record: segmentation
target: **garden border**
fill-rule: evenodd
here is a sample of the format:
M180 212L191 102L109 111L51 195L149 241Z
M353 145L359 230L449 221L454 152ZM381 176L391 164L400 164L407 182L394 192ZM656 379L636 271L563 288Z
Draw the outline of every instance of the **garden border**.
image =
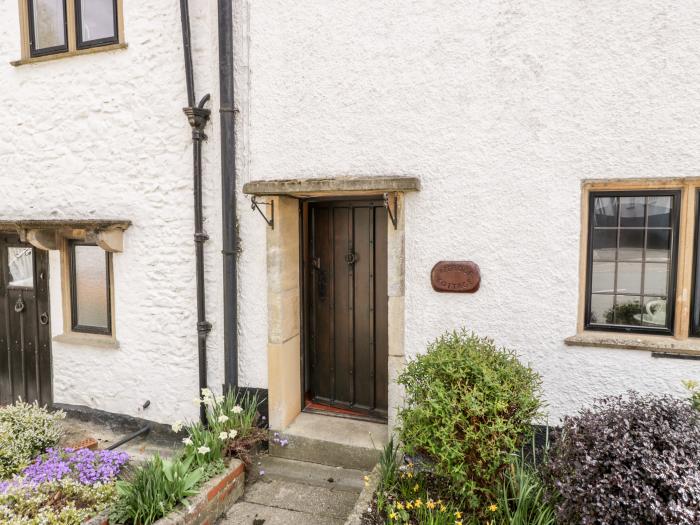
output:
M188 499L185 508L181 507L157 521L154 525L206 525L213 524L221 516L243 495L245 484L245 465L239 460L232 458L225 472L205 483L197 495ZM109 513L108 511L87 521L83 525L110 525Z

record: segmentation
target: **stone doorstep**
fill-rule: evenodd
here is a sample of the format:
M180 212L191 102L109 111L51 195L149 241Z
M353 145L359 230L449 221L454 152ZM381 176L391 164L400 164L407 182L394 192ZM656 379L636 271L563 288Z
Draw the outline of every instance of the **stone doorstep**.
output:
M241 461L232 458L226 472L206 482L198 494L189 499L186 508L179 508L158 521L153 525L212 525L243 495L245 482L245 467ZM108 516L110 512L106 512L89 520L83 525L110 525Z

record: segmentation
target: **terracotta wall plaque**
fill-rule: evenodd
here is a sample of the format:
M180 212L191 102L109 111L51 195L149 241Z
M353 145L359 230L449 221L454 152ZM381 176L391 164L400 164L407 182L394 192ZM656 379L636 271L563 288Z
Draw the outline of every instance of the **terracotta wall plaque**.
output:
M431 274L431 280L433 288L438 292L465 293L474 293L479 289L480 283L480 270L476 263L469 261L439 261L433 268Z

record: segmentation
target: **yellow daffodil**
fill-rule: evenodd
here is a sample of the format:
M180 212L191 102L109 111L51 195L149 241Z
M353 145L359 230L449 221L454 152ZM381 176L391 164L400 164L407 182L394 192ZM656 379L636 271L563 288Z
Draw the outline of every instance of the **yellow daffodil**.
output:
M401 510L405 509L404 508L404 506L401 502L397 502L396 505L396 509Z
M436 506L435 502L431 501L433 500L428 500L427 504L426 502L426 507L431 510L435 508Z
M419 498L417 499L416 499L414 504L416 508L420 508L422 505L423 504L421 499Z
M411 501L407 502L405 506L407 510L409 510L413 509L413 505Z
M456 519L461 519L462 517L462 513L458 511L457 510L454 514L454 515Z
M418 492L420 487L419 488L419 484L416 483L413 488L414 493L415 492Z
M439 509L441 511L439 512L444 512L448 509L443 505L441 505Z
M496 512L498 510L498 506L495 504L493 504L488 507L488 509L492 512Z
M413 478L413 474L412 472L408 472L407 475L407 476L409 479Z
M456 522L455 520L455 525L463 525L463 522L461 520L457 520Z
M389 518L393 520L397 518L399 516L394 512L392 512L389 514Z

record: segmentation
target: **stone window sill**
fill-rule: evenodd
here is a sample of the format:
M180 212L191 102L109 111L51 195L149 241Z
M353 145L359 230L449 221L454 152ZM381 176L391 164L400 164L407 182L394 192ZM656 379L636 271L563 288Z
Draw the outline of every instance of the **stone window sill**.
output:
M108 349L119 349L119 342L111 336L70 332L58 335L53 338L53 341L73 345L89 346L94 347Z
M118 44L113 44L83 49L79 49L55 54L35 57L29 57L9 62L13 66L18 66L49 61L71 57L111 51L125 49L128 47L128 43L116 43Z
M700 339L676 339L671 336L665 336L638 334L631 334L591 331L580 333L565 339L565 344L569 346L594 347L636 350L650 351L656 354L662 354L670 356L700 356Z

